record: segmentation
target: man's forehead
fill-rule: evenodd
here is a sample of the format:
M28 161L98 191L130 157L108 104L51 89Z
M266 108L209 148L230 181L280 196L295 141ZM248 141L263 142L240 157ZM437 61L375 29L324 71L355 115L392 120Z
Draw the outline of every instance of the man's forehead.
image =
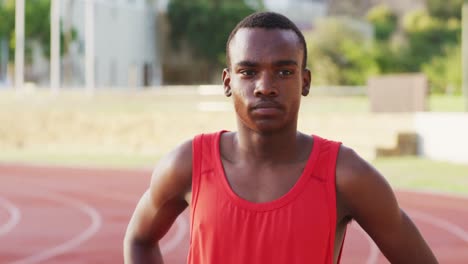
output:
M246 28L241 28L239 30L231 41L229 48L229 54L231 58L231 63L235 64L240 61L247 60L263 61L268 58L275 60L299 60L298 57L302 57L303 50L298 37L293 30L283 29Z

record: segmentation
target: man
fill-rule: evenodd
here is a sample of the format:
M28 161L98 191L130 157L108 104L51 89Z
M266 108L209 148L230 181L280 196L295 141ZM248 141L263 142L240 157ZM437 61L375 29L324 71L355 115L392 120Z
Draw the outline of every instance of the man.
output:
M154 172L150 186L139 202L127 229L124 245L125 263L163 263L158 243L178 215L189 205L191 210L191 227L188 263L218 264L225 263L338 263L347 224L354 218L377 244L385 256L393 263L437 263L435 257L413 223L399 207L390 186L380 174L352 150L338 143L298 132L297 123L301 96L307 96L312 76L306 66L307 50L303 35L289 19L276 13L265 12L252 14L240 22L232 32L227 42L227 68L222 72L225 96L232 97L237 118L238 131L199 135L179 146L160 161Z

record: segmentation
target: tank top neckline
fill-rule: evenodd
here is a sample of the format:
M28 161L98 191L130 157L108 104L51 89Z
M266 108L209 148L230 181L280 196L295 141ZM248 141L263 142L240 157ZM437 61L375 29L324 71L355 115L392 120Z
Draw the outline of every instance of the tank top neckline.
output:
M285 206L294 200L303 190L312 176L312 172L314 169L318 156L321 142L320 137L312 134L313 140L312 148L303 171L301 175L294 185L287 193L276 199L270 201L258 203L252 202L245 199L236 194L232 189L227 179L221 157L220 148L220 142L222 133L229 132L224 130L216 133L213 144L214 149L215 169L215 173L220 176L217 182L231 201L236 205L242 208L253 211L271 211Z

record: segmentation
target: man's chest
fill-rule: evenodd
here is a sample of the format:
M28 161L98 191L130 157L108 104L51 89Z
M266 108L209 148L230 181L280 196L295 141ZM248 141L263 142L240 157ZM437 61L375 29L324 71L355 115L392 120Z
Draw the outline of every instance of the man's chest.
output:
M272 166L250 166L243 164L234 164L227 162L223 162L224 169L226 179L233 192L242 198L251 202L258 203L262 203L272 201L278 199L288 193L298 181L302 174L303 170L305 164L301 163Z
M233 179L230 191L220 179L226 180L230 177L217 171L210 170L202 173L198 193L192 206L192 249L212 248L213 258L229 256L236 259L236 263L252 263L251 256L256 256L254 263L301 263L306 259L313 263L324 263L331 253L330 244L330 235L334 227L332 213L334 206L330 201L326 187L326 182L317 180L308 175L301 175L300 171L296 172L295 180L285 182L291 186L287 188L281 188L285 183L279 180L274 180L275 184L260 184L262 179L257 179L257 187L249 181L243 185L242 178ZM291 175L291 170L287 170L283 173ZM290 260L291 256L298 257L295 261ZM229 173L230 166L226 166L226 172ZM249 180L256 177L248 174ZM238 192L247 192L248 197ZM256 187L260 195L255 195ZM279 172L283 169L274 168ZM231 248L237 248L234 253ZM278 194L279 190L285 194ZM245 257L239 253L246 253Z

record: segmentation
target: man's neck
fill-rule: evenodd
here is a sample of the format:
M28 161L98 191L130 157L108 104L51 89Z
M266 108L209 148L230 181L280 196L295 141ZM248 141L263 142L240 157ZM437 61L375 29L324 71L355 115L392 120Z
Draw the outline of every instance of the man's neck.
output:
M301 151L300 150L300 134L295 127L290 128L286 128L280 131L276 131L271 133L260 133L240 126L238 132L234 135L232 145L238 159L247 160L251 160L256 162L277 163L287 163L296 160Z

